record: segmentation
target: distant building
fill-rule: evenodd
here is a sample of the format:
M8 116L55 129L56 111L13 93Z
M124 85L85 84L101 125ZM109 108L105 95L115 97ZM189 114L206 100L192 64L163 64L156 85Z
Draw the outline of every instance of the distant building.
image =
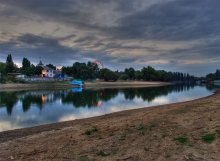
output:
M38 65L39 67L40 65L43 69L41 75L42 77L53 78L58 78L59 75L60 77L61 73L62 75L61 70L56 70L58 69L55 70L49 67L45 66L44 65L41 60Z
M56 71L46 66L40 66L43 68L42 72L41 76L42 74L42 77L46 77L53 78L55 75L54 71Z
M38 65L39 66L43 66L44 65L40 59L40 61Z

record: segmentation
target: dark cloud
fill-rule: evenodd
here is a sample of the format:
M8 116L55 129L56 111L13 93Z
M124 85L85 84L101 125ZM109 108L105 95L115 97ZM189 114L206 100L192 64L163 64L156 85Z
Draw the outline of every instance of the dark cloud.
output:
M173 1L167 3L157 4L151 7L137 13L133 15L130 15L119 20L119 26L112 30L121 38L140 38L152 40L189 40L207 37L208 36L214 36L220 34L220 23L219 19L220 13L219 7L220 5L220 1L216 0L211 1L207 0L199 1L201 0L179 0Z
M11 42L4 43L0 43L0 48L4 50L4 54L6 57L6 54L11 53L17 53L12 55L20 62L23 57L27 57L33 62L38 63L40 57L41 58L42 58L45 63L53 63L56 65L73 65L71 64L77 61L86 61L90 60L91 61L97 59L98 56L100 60L105 61L106 59L110 61L114 59L115 58L109 57L109 56L102 53L83 51L77 48L72 48L61 45L57 39L54 39L46 37L30 34L26 34L18 37L15 39L9 41ZM88 59L83 59L85 58L90 58Z
M94 59L99 59L109 66L121 68L131 66L139 68L145 65L152 65L159 68L175 70L176 69L191 72L190 67L194 67L193 74L203 74L217 68L220 61L219 55L220 49L220 12L219 8L220 4L220 0L139 0L135 1L119 0L45 0L8 0L0 2L0 20L2 21L0 27L0 58L2 61L6 54L10 52L14 53L16 59L20 59L24 56L32 58L36 63L40 56L46 60L44 61L63 65L70 64L75 61L84 61ZM207 70L198 70L203 69L208 66Z

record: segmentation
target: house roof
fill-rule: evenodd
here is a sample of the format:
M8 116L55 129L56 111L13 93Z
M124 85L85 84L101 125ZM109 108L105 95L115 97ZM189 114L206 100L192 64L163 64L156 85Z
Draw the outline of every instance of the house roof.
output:
M40 66L45 70L54 70L52 68L45 66Z

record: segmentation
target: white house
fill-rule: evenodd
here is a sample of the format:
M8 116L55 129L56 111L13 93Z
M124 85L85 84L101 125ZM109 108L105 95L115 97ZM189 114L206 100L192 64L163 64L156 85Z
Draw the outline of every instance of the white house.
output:
M46 66L40 66L43 68L42 72L41 76L42 74L42 77L47 77L52 78L56 75L54 71L56 71Z
M43 65L42 61L40 61L38 65L39 67L40 65L43 69L41 75L42 77L53 78L56 76L61 74L61 70L56 69L56 70L53 69L49 67Z

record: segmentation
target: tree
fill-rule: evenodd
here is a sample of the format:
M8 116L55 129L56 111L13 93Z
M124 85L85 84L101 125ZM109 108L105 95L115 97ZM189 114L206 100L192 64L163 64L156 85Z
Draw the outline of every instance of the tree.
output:
M152 81L157 79L157 73L155 69L150 66L146 67L148 68L144 67L142 70L143 79L148 81Z
M121 74L119 78L121 80L128 80L129 78L127 74Z
M6 64L1 62L0 63L0 73L4 74L3 73L5 72Z
M24 72L27 68L31 67L31 63L27 58L23 58L22 65L22 69Z
M11 73L15 71L15 66L13 61L12 56L10 53L7 57L6 62L5 73L8 74L6 73Z
M52 64L47 64L46 66L54 70L56 70L56 66L55 66Z
M139 80L143 79L143 75L141 71L140 72L139 70L135 72L135 79Z
M119 78L117 74L114 72L106 68L102 69L100 71L100 79L104 79L106 81L115 81Z
M127 68L129 69L125 69L124 73L127 75L130 80L134 80L135 78L135 72L134 68Z
M35 74L37 75L41 75L42 73L43 68L40 66L36 66L35 69Z

